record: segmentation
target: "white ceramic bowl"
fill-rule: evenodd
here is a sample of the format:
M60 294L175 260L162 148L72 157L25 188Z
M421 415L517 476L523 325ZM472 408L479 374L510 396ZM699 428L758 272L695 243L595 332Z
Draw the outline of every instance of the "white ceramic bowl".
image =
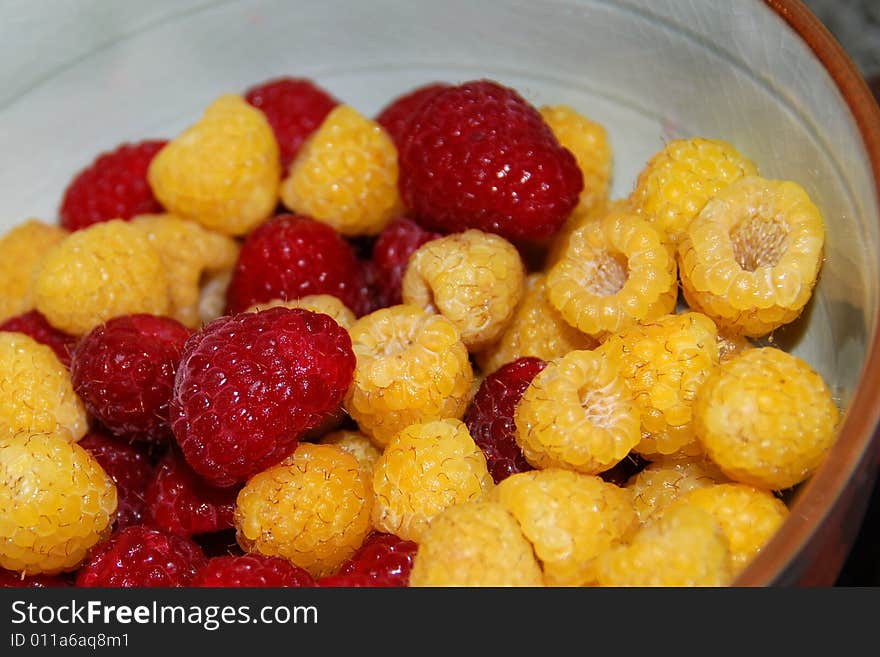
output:
M170 137L194 121L215 97L279 75L309 76L339 98L371 116L395 95L434 80L458 82L487 76L515 87L533 103L566 103L607 127L615 158L613 196L626 196L645 160L671 138L694 135L725 139L758 164L763 175L799 181L824 211L827 223L827 257L814 300L802 319L776 336L782 345L807 359L825 378L846 410L837 446L822 469L799 492L786 525L739 580L740 584L832 583L857 531L877 461L877 441L872 441L880 410L877 328L878 298L880 128L877 109L859 76L831 36L799 2L787 0L720 2L596 0L423 1L403 0L292 2L286 0L110 2L99 0L68 2L9 0L0 9L4 35L0 42L0 230L32 216L54 222L63 189L73 174L101 152L131 139Z

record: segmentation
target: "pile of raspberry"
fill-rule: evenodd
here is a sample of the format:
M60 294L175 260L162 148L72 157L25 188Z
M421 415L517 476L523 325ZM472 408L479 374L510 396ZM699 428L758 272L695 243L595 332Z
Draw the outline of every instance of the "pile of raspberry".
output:
M499 80L434 81L406 90L371 117L308 78L280 77L217 98L179 134L125 142L83 164L61 196L56 219L23 218L0 241L0 586L148 587L667 586L730 586L786 521L788 494L817 471L835 440L840 413L823 378L805 360L770 344L774 331L798 321L818 282L824 247L823 215L799 183L767 178L729 142L697 136L672 140L647 161L623 198L612 197L613 155L608 131L583 108L536 104Z

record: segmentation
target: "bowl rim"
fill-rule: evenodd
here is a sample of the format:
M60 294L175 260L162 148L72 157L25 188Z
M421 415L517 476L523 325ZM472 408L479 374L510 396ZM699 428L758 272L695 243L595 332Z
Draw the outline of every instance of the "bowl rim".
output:
M859 384L839 427L837 442L822 465L809 480L793 504L788 518L764 548L734 581L735 586L808 585L813 586L831 586L837 578L852 542L860 529L868 502L862 486L870 487L876 477L880 458L880 334L876 328L868 349ZM880 108L864 78L842 46L815 14L800 0L763 0L808 46L832 78L853 116L871 165L876 196L880 203ZM875 314L875 327L880 327L880 307ZM822 510L822 515L816 520L816 510ZM796 559L801 554L807 559Z

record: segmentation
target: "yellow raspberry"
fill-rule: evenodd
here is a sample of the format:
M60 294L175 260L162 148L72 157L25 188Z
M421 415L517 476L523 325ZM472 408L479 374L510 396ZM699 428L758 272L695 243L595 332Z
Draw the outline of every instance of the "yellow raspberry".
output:
M157 251L166 270L169 282L169 291L173 317L189 328L197 328L201 322L199 307L202 281L216 274L231 270L237 259L239 246L233 238L205 228L199 224L168 214L154 215L141 215L131 219L131 224L143 231Z
M484 374L489 374L501 366L522 357L535 357L548 361L574 351L594 348L597 344L595 340L568 324L550 303L547 295L546 274L538 272L527 275L525 285L525 293L515 311L513 318L498 340L476 355L476 361Z
M583 176L584 186L580 196L578 210L588 211L607 202L612 172L612 150L605 127L581 115L572 108L566 105L541 106L540 114L551 129L561 145L571 151Z
M573 352L552 361L533 379L523 394L515 410L516 441L528 462L537 468L560 467L588 474L597 474L611 468L625 458L640 440L638 405L622 374L620 364L602 353L582 350Z
M790 512L785 504L768 491L739 483L720 483L713 486L695 489L681 496L663 511L661 517L671 513L680 506L694 506L712 514L721 527L728 540L733 577L738 575L756 556L782 525Z
M695 432L709 457L733 480L763 488L783 490L802 482L818 468L835 441L839 412L824 380L802 358L770 346L746 350L715 369L704 383L694 407Z
M0 567L29 575L40 573L52 574L75 569L83 561L91 547L109 536L117 507L117 492L113 481L87 451L75 443L65 429L52 433L20 433L8 439L0 440Z
M447 507L479 498L494 485L483 453L473 440L464 423L456 419L443 419L414 424L401 431L387 445L374 467L372 480L374 495L372 518L374 527L405 539L419 542L432 519Z
M197 222L207 228L224 234L237 236L245 234L269 217L277 207L281 170L279 149L271 127L263 113L235 94L225 94L211 103L197 121L172 140L156 154L148 170L148 181L155 196L169 212Z
M61 428L69 431L73 440L80 440L88 430L88 419L84 405L74 390L69 370L57 357L53 350L22 333L1 331L0 336L0 441L22 432L49 433Z
M628 480L625 487L631 494L635 511L641 523L645 523L655 513L664 509L681 496L691 490L707 487L720 483L728 483L728 479L715 464L703 455L691 456L677 454L658 458Z
M822 265L824 245L824 222L821 212L798 183L751 176L733 183L708 202L683 233L678 249L678 257L683 295L689 306L712 317L720 329L730 334L758 338L797 318L812 295Z
M676 244L690 223L703 208L707 201L733 182L743 177L757 174L757 167L730 144L721 140L695 137L670 141L665 147L653 155L639 174L630 198L634 211L653 224L665 235L671 245Z
M340 429L326 434L320 438L320 444L335 445L355 457L371 483L373 468L382 453L364 433L354 430Z
M673 510L640 529L628 544L615 547L599 556L596 567L598 585L612 587L727 587L733 579L728 541L719 523L710 513L699 508L686 506Z
M719 331L717 337L719 356L719 362L723 363L740 353L755 346L749 339L743 336L733 335L728 335Z
M207 324L223 315L226 307L226 292L232 277L232 269L206 276L200 287L198 306L198 313L201 324Z
M499 337L512 320L514 312L525 290L525 268L518 251L512 244L500 236L474 229L470 229L426 242L411 255L402 282L402 297L404 303L416 305L444 315L460 330L462 343L471 351L478 351Z
M628 198L621 199L609 200L604 203L597 204L589 209L576 208L561 229L553 236L547 249L542 269L547 272L560 259L567 249L572 234L585 225L613 212L629 212L629 202Z
M82 336L95 327L116 316L139 313L167 315L171 309L168 278L160 256L143 232L128 222L118 219L95 224L71 233L47 252L35 274L34 289L35 306L55 328L76 336Z
M331 574L359 548L371 530L370 515L372 499L367 478L355 457L337 446L302 442L283 463L269 468L251 478L238 494L234 516L238 542L245 551L286 558L294 564L307 570L316 578Z
M673 311L677 302L678 284L675 260L661 240L661 235L649 223L625 211L611 211L575 230L570 237L567 248L560 258L548 271L547 283L550 302L568 323L582 331L601 340L609 333L617 332L640 321L650 320Z
M397 187L398 171L397 151L391 138L379 124L363 116L350 106L340 105L331 111L318 128L305 142L292 163L280 190L282 203L292 211L310 216L329 225L345 236L378 235L403 208Z
M719 362L716 327L711 319L701 313L688 312L668 315L630 327L607 339L598 349L610 354L621 363L623 376L633 392L640 410L642 439L634 450L646 457L683 451L698 453L702 450L693 429L693 403L703 382Z
M357 318L354 312L347 307L337 296L326 294L305 295L305 296L290 300L274 299L264 303L256 304L248 308L246 312L254 312L274 307L301 308L328 315L342 327L348 330L352 327Z
M434 519L424 536L415 555L409 582L410 587L541 587L543 583L541 569L534 556L531 545L523 535L515 518L500 503L480 500L463 503L447 508Z
M392 437L411 424L435 419L463 417L471 394L474 375L467 350L461 341L459 331L448 319L411 305L400 305L378 310L358 319L349 331L357 361L352 383L347 392L344 403L345 409L363 431L380 447L385 446Z
M579 586L592 584L595 580L595 559L605 551L628 538L638 528L638 520L634 511L630 495L623 489L598 477L555 468L513 474L498 484L490 494L488 499L499 501L516 518L542 566L545 584L549 586Z
M62 240L68 233L62 228L47 224L37 219L28 219L7 231L0 239L0 321L33 310L34 306L33 291L33 275L48 249Z

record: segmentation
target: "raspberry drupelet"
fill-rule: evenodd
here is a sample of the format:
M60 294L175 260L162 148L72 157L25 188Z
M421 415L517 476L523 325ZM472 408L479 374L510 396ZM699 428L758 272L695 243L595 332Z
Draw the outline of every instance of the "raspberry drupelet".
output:
M306 310L276 307L256 313L243 313L219 318L192 335L186 344L176 377L171 406L171 420L173 433L189 465L211 485L223 487L232 486L279 462L295 448L302 434L320 426L336 413L351 383L356 361L348 333L327 315Z
M343 563L335 574L320 579L317 585L326 587L408 587L415 554L418 550L418 544L388 533L373 531L350 559Z
M427 241L412 254L402 281L402 296L404 303L419 306L447 317L459 330L462 341L469 351L477 352L491 344L508 326L525 289L525 266L516 248L502 237L474 229Z
M116 316L93 329L78 342L72 356L71 375L74 389L83 401L89 413L111 432L131 440L162 443L170 439L169 406L177 368L190 331L174 318L146 314Z
M241 247L227 291L226 313L242 312L252 306L277 300L292 300L308 295L327 294L336 296L358 317L370 309L370 296L363 266L351 246L329 226L304 215L279 214L273 217L248 235Z
M162 212L162 206L155 197L147 179L147 174L150 164L157 153L167 144L167 140L145 140L137 142L125 143L100 154L74 177L65 190L59 211L60 225L70 231L78 230L99 222L115 219L129 219L140 214Z
M441 237L440 233L426 230L410 218L400 217L391 222L378 236L372 250L371 259L374 266L374 282L379 308L402 304L402 281L411 256L420 246L434 239Z
M257 554L210 557L205 564L197 569L189 585L193 587L229 587L244 588L267 587L310 587L315 585L315 580L306 570L295 565L285 559Z
M235 512L235 524L238 542L245 551L285 558L317 578L332 574L361 546L371 530L370 514L373 501L367 476L355 457L336 446L301 443L292 454L280 464L269 468L253 476L239 492Z
M403 136L412 117L423 105L441 91L450 87L450 84L443 82L433 82L413 88L394 98L380 110L375 119L387 132L398 149L401 145Z
M515 409L524 392L533 379L546 365L545 361L532 357L523 357L507 363L484 378L470 404L463 419L473 439L483 452L494 482L498 483L513 474L534 469L526 460L516 440Z
M93 547L109 535L117 508L117 491L113 481L89 452L74 442L66 429L51 433L34 433L22 432L0 441L0 567L28 575L41 573L50 574L73 570L79 566Z

